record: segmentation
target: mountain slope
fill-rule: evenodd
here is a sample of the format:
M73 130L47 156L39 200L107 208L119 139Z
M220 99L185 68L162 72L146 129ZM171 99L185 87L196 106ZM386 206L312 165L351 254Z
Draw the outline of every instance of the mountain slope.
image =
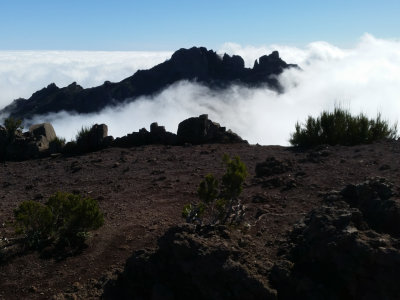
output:
M181 80L197 81L213 89L225 88L234 83L250 86L259 86L264 85L280 92L280 87L274 75L279 75L284 69L297 66L288 64L281 59L277 51L259 58L255 63L253 68L246 68L243 59L239 56L230 56L226 54L221 58L215 51L194 47L189 49L181 49L175 52L170 59L148 70L139 70L133 75L117 83L106 82L101 86L85 89L75 83L63 88L57 87L54 83L36 92L28 99L18 99L14 101L0 112L10 116L25 119L33 116L64 111L83 113L97 112L106 107L126 101L134 101L138 96L149 95L159 92L170 85Z

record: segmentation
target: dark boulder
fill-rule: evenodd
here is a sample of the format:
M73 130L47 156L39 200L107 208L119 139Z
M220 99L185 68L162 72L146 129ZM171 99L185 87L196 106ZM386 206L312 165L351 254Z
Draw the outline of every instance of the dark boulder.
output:
M103 147L103 143L104 139L108 136L108 129L107 125L103 124L96 124L94 125L93 125L89 132L88 138L89 140L90 148L93 149L99 149Z
M270 278L281 299L397 299L400 294L400 287L397 282L400 275L400 252L398 203L400 199L392 199L388 195L393 194L388 183L381 179L374 179L357 185L349 185L342 191L343 199L338 192L330 193L330 197L326 197L327 204L310 212L301 222L297 224L291 233L288 241L279 251L284 254L272 270ZM387 201L396 204L387 209Z
M225 127L221 127L218 123L213 122L208 119L208 115L205 114L198 117L194 117L187 119L183 121L178 125L178 129L177 134L178 144L182 144L189 143L194 144L217 143L248 143L243 140L236 134L229 130L227 131Z
M375 230L400 237L400 199L393 198L392 184L383 178L373 178L357 185L352 184L348 185L342 190L341 194L346 202L352 206L360 209L371 227Z
M6 160L24 160L33 158L37 158L47 156L49 153L49 146L50 142L56 138L56 135L54 129L50 123L45 123L41 124L36 124L31 126L29 131L23 133L20 131L16 131L14 136L12 140L7 139L3 149L4 156Z
M166 131L164 126L160 126L155 122L150 125L150 132L144 128L140 129L139 132L134 132L123 137L115 139L112 146L123 147L127 147L148 145L152 144L169 145L175 145L177 140L176 134Z
M158 241L158 249L151 251L138 251L127 261L123 272L115 282L110 282L106 289L102 299L236 299L276 299L276 292L269 287L267 278L259 275L253 268L254 261L246 261L238 247L238 239L225 227L183 225L169 229Z
M29 132L32 133L33 136L37 137L44 136L47 140L49 142L55 139L56 137L56 135L55 131L53 127L50 123L43 123L41 124L37 124L33 125L29 128Z

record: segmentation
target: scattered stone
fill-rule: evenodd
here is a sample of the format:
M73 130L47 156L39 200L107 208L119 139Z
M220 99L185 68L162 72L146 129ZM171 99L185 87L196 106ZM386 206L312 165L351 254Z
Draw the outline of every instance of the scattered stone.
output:
M265 177L273 175L276 175L288 172L293 170L293 163L291 160L287 159L280 160L275 158L276 157L268 157L265 161L257 164L255 170L257 178L258 177Z
M79 161L76 161L72 162L70 166L70 171L71 169L72 173L75 173L82 169L82 166Z
M390 165L384 164L381 166L380 166L379 170L381 171L390 170L391 169Z

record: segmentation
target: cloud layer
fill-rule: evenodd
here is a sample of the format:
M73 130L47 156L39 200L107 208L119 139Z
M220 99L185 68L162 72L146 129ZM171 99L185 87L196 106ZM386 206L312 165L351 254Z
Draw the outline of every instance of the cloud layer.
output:
M251 89L235 86L223 92L215 92L195 83L180 82L152 97L143 97L132 103L113 109L107 109L96 115L73 115L62 113L38 118L34 121L48 120L52 122L58 135L71 139L81 126L96 123L107 123L111 135L120 136L150 125L154 121L166 126L167 130L175 132L179 122L188 117L208 113L211 119L231 129L252 143L286 145L296 122L305 120L308 115L317 115L324 109L332 110L336 103L350 109L355 113L363 112L374 118L379 111L392 122L398 121L400 112L400 41L378 39L366 33L352 49L341 49L325 42L314 42L303 48L298 48L281 45L273 45L262 47L242 46L230 43L224 45L217 51L221 53L238 54L244 57L247 66L252 66L255 59L274 50L278 50L285 61L299 64L303 70L288 70L278 78L287 91L283 94L278 94L267 89ZM0 87L4 93L0 97L0 106L7 104L11 98L29 97L31 93L51 82L55 82L60 86L64 86L75 80L85 87L97 85L106 80L116 81L130 75L137 69L150 67L165 60L172 53L140 52L0 52Z
M139 69L147 69L166 60L171 56L172 52L121 52L83 51L0 51L0 108L4 107L16 98L29 98L31 94L53 82L60 87L64 87L75 81L82 86L86 88L96 86L102 84L105 80L114 81L119 81L131 75Z

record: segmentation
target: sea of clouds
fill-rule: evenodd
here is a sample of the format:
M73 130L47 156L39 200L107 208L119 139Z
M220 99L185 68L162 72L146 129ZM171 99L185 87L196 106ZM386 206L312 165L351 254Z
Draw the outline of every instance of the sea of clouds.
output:
M348 108L354 113L362 112L373 118L379 112L392 123L397 122L400 114L400 40L384 40L365 34L357 42L354 47L347 49L339 48L326 42L313 42L302 48L274 45L256 47L227 43L216 49L218 53L238 54L244 58L247 67L251 67L257 58L278 49L285 62L298 64L302 69L288 69L278 78L285 90L281 95L265 88L250 89L238 86L234 86L222 92L216 92L198 84L184 81L176 83L153 97L142 97L134 102L113 109L107 108L98 114L80 115L63 112L34 118L35 122L51 121L58 135L71 140L81 127L97 123L104 123L108 125L110 135L121 136L144 127L149 128L150 123L156 121L170 131L176 132L178 123L186 118L207 113L211 119L236 132L251 143L287 145L296 121L304 121L308 115L316 116L323 110L331 110L337 105ZM102 84L105 80L118 81L132 74L139 69L147 69L168 59L173 52L90 52L50 51L0 51L0 109L18 97L28 98L34 92L53 82L62 87L75 81L86 88Z

